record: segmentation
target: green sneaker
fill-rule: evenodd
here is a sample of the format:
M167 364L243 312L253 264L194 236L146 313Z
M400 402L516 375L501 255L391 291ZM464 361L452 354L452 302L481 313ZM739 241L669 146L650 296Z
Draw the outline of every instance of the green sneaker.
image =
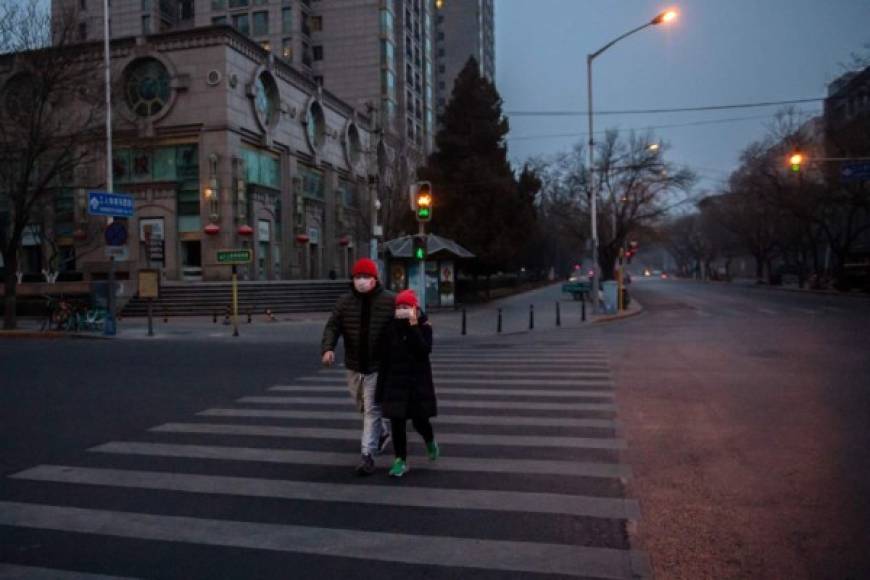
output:
M393 463L388 473L390 477L394 477L398 478L402 476L410 470L405 460L400 458L396 458Z
M440 455L440 449L436 441L432 441L426 444L428 458L432 461L434 461L438 459Z

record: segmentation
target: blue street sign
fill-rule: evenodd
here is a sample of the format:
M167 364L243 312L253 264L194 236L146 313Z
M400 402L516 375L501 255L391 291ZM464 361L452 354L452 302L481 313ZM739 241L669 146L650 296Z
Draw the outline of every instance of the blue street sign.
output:
M107 227L104 235L107 246L123 246L127 241L127 230L125 225L120 222L114 222Z
M841 166L840 177L842 182L861 181L870 180L870 162L857 162L853 163L846 163Z
M132 217L134 212L134 199L132 195L106 192L88 192L88 213L92 215L96 215L116 217Z

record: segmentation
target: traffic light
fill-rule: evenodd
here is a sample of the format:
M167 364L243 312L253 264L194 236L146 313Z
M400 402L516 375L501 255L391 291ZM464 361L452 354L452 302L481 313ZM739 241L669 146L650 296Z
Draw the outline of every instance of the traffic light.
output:
M803 160L803 155L799 151L795 150L790 157L789 160L791 167L791 171L796 173L800 171Z
M638 248L638 241L631 241L626 252L627 263L631 263L633 256L637 254Z
M415 196L415 205L416 217L418 222L426 222L431 221L433 201L432 188L431 183L427 181L422 181L417 184Z
M427 242L425 236L413 236L413 258L417 260L424 261L427 257Z

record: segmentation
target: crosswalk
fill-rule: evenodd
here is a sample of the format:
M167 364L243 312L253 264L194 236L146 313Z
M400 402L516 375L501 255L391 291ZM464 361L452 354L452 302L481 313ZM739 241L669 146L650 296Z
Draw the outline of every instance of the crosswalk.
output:
M0 506L0 539L8 548L0 556L0 578L100 579L105 578L411 578L644 578L650 571L644 554L631 548L626 525L640 518L638 502L625 497L624 484L632 470L620 460L624 445L606 352L578 343L529 344L501 342L439 345L432 359L441 415L432 421L444 455L436 462L427 461L417 434L409 435L411 472L399 482L384 475L390 457L378 458L379 472L370 478L355 478L351 470L357 461L361 421L347 392L342 369L330 369L285 381L222 406L204 409L188 418L160 424L124 439L102 443L75 457L26 469L4 479Z

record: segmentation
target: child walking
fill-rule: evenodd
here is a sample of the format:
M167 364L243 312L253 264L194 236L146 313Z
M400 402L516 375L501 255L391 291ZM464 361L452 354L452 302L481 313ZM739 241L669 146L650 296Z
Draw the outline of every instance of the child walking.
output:
M437 405L429 357L432 347L432 329L425 314L420 311L417 296L411 289L397 294L395 318L386 327L380 343L380 365L375 401L381 405L383 416L390 419L395 460L388 474L392 477L402 477L409 469L407 461L407 420L411 420L415 429L425 440L428 458L435 461L439 456L440 451L429 419L437 415Z

